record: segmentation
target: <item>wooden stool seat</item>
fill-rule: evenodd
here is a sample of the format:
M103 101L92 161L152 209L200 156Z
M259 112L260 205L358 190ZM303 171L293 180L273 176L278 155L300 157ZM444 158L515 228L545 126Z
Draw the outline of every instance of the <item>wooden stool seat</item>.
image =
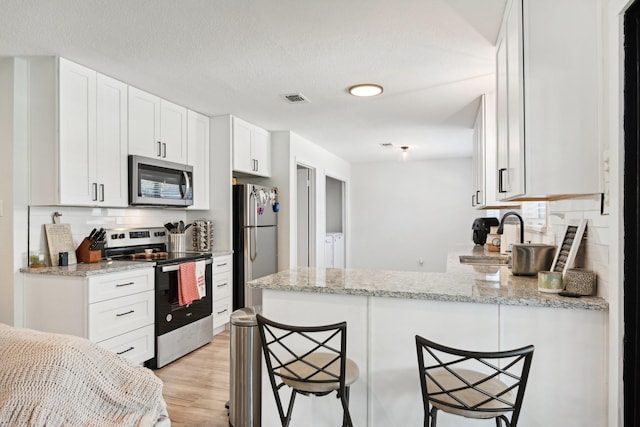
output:
M293 359L287 363L281 368L278 371L286 385L303 392L314 393L327 393L339 389L340 385L339 379L340 371L340 359L335 354L318 352L319 353L313 353L300 359ZM345 386L349 386L355 382L359 375L359 369L356 363L347 357L345 372ZM304 378L304 381L297 380L292 378Z

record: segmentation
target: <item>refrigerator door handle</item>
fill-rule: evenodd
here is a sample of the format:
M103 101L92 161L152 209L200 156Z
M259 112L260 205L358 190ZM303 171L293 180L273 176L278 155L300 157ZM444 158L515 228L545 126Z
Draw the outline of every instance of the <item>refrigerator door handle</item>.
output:
M250 196L251 203L250 204L253 211L254 218L254 222L251 228L250 233L249 251L250 255L250 259L253 263L257 257L257 234L258 216L258 212L257 199L253 191Z

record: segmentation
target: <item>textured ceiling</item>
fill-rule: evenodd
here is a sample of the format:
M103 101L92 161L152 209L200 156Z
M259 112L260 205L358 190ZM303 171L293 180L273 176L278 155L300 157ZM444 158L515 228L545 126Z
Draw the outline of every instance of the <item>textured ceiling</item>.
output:
M0 0L0 56L59 55L208 115L233 114L270 130L291 130L351 162L392 160L399 157L399 149L382 148L380 144L409 145L411 159L471 156L471 128L480 95L494 88L494 45L506 0L109 0ZM350 85L371 81L385 86L384 95L363 99L352 97L346 91ZM312 103L299 105L288 104L279 95L302 92Z

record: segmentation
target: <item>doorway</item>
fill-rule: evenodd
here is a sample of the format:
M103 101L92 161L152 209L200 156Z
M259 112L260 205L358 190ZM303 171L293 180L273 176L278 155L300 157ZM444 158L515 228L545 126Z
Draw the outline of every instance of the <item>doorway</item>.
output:
M638 361L640 340L638 327L640 300L638 285L640 281L640 129L640 74L638 70L640 63L640 9L637 1L625 12L624 25L624 52L625 56L624 71L624 207L624 219L624 324L623 377L624 408L623 417L625 426L640 426L639 408L637 404L640 399L640 371L638 367Z
M296 267L311 267L316 265L315 256L315 174L313 169L301 164L297 164L296 193L296 262Z
M339 179L330 176L326 176L325 194L326 198L325 249L325 268L346 268L346 243L344 226L345 222L345 182Z

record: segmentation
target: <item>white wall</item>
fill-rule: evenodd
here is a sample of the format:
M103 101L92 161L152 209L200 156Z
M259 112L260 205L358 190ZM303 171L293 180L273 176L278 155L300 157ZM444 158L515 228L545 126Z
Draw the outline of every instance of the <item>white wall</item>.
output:
M350 195L351 209L351 246L349 267L362 268L433 272L445 270L447 252L450 247L463 244L473 247L471 226L474 218L485 216L484 212L475 210L471 206L469 196L472 192L472 162L469 158L425 161L383 162L353 164Z
M276 131L271 133L272 137L272 177L267 181L268 185L277 186L279 191L280 211L278 215L278 270L293 268L297 265L297 240L296 199L297 181L296 176L297 164L301 164L311 169L315 177L315 194L311 203L315 207L313 215L318 219L315 233L315 252L312 256L311 265L322 268L324 264L324 244L326 208L326 175L345 182L345 193L348 199L351 171L351 167L349 163L294 133L289 131ZM348 248L350 239L349 234L349 222L343 228ZM345 209L349 218L349 207L348 202Z

